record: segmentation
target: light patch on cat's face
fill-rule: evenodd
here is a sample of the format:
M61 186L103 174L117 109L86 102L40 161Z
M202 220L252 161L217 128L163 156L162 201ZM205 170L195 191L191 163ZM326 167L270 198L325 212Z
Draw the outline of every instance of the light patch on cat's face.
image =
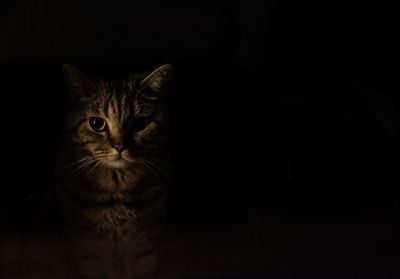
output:
M127 168L130 164L134 163L136 161L128 154L128 150L124 150L124 151L120 153L118 152L114 152L114 155L111 154L107 160L104 160L103 164L107 167L114 169L123 169Z

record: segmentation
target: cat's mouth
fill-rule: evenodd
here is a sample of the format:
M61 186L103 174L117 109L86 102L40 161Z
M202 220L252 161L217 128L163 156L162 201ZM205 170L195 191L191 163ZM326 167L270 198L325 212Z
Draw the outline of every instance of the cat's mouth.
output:
M106 154L98 154L98 159L104 167L115 169L122 169L128 167L133 163L135 163L135 160L130 155L128 150L125 150L120 153L118 152L114 152Z

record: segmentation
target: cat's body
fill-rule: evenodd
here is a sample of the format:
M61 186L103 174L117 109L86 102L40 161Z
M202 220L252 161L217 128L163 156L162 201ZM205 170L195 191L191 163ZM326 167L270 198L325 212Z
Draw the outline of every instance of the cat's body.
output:
M165 65L147 75L142 74L125 81L90 80L72 66L66 65L64 69L65 80L69 86L71 93L65 116L65 124L60 142L57 190L63 212L69 225L65 237L67 256L78 271L78 276L82 278L154 278L152 274L156 268L159 241L161 236L163 219L168 193L168 188L165 181L168 166L164 156L167 120L165 111L160 100L171 75L171 65Z

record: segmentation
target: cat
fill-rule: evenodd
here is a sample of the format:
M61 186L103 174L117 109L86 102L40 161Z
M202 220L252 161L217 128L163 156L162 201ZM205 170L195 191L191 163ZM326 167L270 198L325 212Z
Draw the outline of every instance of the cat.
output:
M172 64L166 64L151 72L132 75L126 80L91 79L72 65L64 64L63 69L65 81L69 89L69 93L59 147L57 181L56 188L63 213L68 224L65 242L69 260L79 273L78 278L154 278L154 273L157 267L158 245L162 232L164 216L169 190L168 183L168 174L170 166L166 158L166 148L168 141L168 115L163 102L173 69Z

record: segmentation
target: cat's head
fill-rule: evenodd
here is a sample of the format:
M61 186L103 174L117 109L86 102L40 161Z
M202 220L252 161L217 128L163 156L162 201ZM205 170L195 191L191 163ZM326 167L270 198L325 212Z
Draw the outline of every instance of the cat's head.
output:
M166 64L149 73L135 75L124 81L111 81L91 79L74 67L68 64L64 64L64 78L69 88L70 94L70 100L67 107L66 120L66 138L69 143L69 152L73 152L74 159L90 161L94 164L116 169L122 169L158 156L165 136L165 113L161 101L172 74L172 65Z

